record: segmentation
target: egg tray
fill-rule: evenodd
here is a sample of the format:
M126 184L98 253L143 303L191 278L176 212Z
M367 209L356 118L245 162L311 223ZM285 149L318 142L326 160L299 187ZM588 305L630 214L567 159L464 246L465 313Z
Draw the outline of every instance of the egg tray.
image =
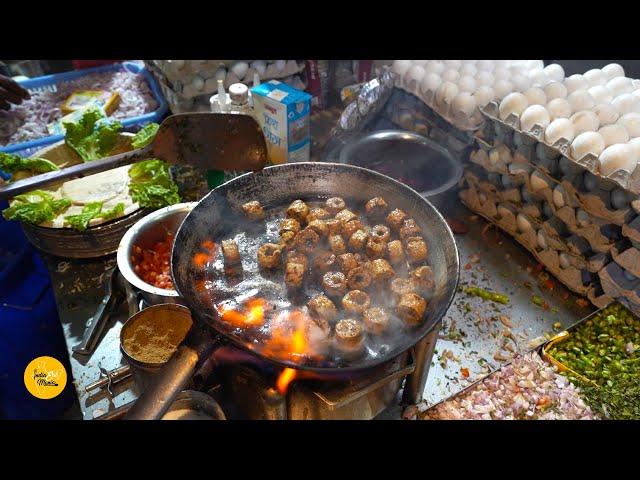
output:
M499 103L494 101L489 103L484 107L479 109L481 113L487 120L485 124L490 123L508 129L535 143L542 143L552 152L565 157L575 165L588 171L604 181L608 181L635 195L640 195L640 168L636 167L631 173L621 169L617 170L606 176L602 175L598 169L598 158L592 154L588 154L578 160L571 156L571 141L561 138L553 144L547 143L544 139L545 129L539 125L534 125L530 132L526 132L520 129L520 117L512 113L504 121L498 117ZM482 130L486 137L491 137L490 128L486 127Z

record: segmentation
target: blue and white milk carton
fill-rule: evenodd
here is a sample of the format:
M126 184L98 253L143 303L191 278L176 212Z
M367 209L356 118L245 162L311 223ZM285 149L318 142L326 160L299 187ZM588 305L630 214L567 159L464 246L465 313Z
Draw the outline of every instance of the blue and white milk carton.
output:
M310 130L309 123L311 95L276 80L272 80L251 89L254 105L254 115L261 127L266 140L270 158L271 164L280 164L288 162L301 162L308 161L310 157Z

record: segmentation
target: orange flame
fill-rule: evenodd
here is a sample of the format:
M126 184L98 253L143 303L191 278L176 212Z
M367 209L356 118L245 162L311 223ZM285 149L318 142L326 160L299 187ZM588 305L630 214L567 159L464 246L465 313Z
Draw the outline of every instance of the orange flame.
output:
M267 304L265 300L260 298L247 301L242 312L233 309L222 307L221 316L221 320L235 327L240 328L256 328L262 326L265 321L264 314Z
M296 378L297 374L297 370L290 368L284 368L280 374L276 382L276 389L281 395L285 395L291 382Z

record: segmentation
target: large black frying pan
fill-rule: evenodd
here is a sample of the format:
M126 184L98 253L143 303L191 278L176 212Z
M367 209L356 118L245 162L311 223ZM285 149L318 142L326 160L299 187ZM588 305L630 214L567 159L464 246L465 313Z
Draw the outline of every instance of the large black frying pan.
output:
M380 173L351 165L328 163L291 163L267 168L259 172L242 175L218 187L205 196L183 221L176 235L172 253L172 271L175 288L191 310L196 327L167 365L157 376L155 382L140 398L128 414L128 418L160 418L175 396L191 377L200 359L218 345L231 343L277 365L326 373L366 370L389 360L410 348L429 333L447 311L457 288L459 265L458 253L452 233L444 219L432 205L412 189ZM202 243L210 239L217 243L229 238L240 238L241 253L244 239L248 244L266 242L265 225L250 224L243 220L241 206L248 201L259 200L267 212L281 217L287 205L299 198L309 202L335 196L344 197L348 206L355 203L361 206L371 197L383 196L392 208L401 208L420 225L429 249L429 261L434 273L436 286L430 297L424 321L420 326L394 338L391 343L350 362L342 362L331 359L296 361L270 357L261 352L259 338L233 329L220 320L215 305L236 296L270 296L256 274L257 266L254 259L242 259L246 277L228 281L222 276L220 260L210 268L197 268L193 262L194 253L202 250ZM203 294L203 280L215 287ZM277 231L272 231L269 236L277 236Z

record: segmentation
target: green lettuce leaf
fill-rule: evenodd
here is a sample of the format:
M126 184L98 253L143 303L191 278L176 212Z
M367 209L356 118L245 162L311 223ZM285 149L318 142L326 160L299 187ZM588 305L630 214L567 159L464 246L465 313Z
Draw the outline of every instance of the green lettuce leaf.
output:
M122 128L121 123L116 121L108 123L98 123L98 121L104 118L102 112L96 108L88 108L78 122L65 122L63 125L65 129L65 143L77 153L85 162L94 160L108 156L115 146L117 142L119 133Z
M109 220L123 215L125 207L124 203L119 203L109 210L101 212L100 217L104 220Z
M51 194L41 190L36 190L28 193L16 196L14 199L13 205L6 209L2 213L4 218L8 220L16 220L28 223L37 224L52 220L59 214L68 209L72 202L67 199L62 199L54 200Z
M42 173L59 170L59 168L55 164L48 160L43 158L26 158L13 154L2 152L0 152L0 169L7 173L13 173L21 171L29 171L35 173Z
M137 132L135 136L131 139L131 144L134 149L142 148L150 143L158 132L160 125L156 123L150 123Z
M99 216L102 208L103 202L92 202L86 204L83 208L82 212L79 214L67 216L65 218L70 227L75 229L79 231L83 231L87 229L91 220Z
M133 200L138 203L144 208L158 208L174 204L180 202L177 185L172 180L169 173L169 166L164 162L158 159L150 159L138 163L132 166L129 170L129 175L132 181L129 186L129 193Z

